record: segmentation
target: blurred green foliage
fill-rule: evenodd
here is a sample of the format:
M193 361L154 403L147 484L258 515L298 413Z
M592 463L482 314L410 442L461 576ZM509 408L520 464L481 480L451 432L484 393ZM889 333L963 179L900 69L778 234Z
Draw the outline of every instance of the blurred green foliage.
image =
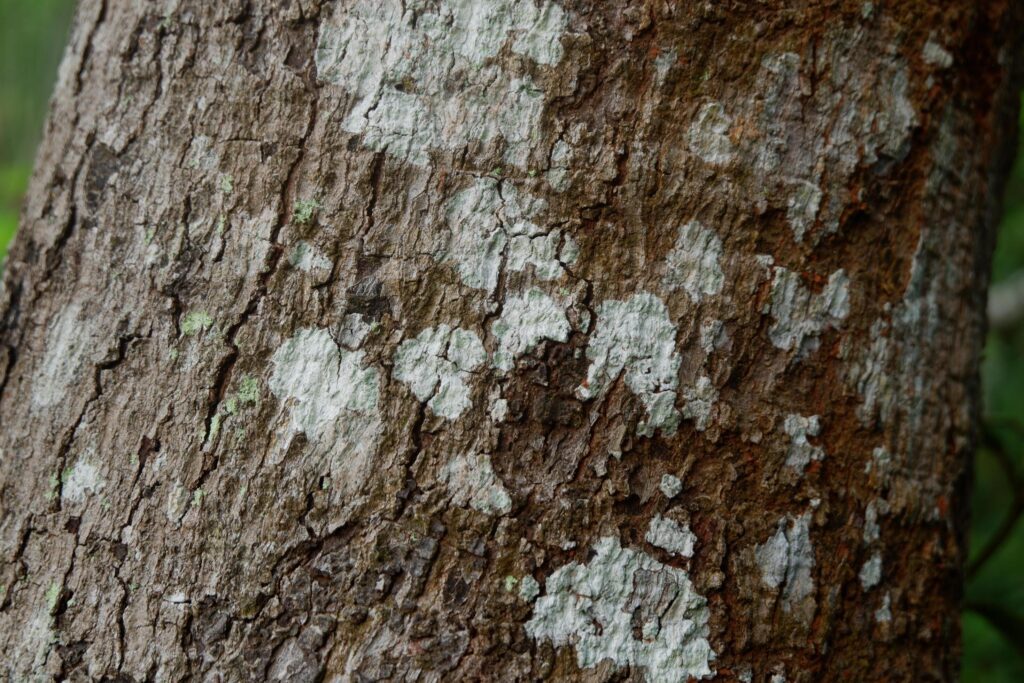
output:
M27 181L73 9L74 0L0 0L0 261L17 226L19 206ZM1024 610L1024 522L968 584L967 603L998 607L1006 618L967 609L964 615L964 682L1017 683L1024 681L1024 653L1020 649L1024 634L1020 632ZM1024 326L1009 334L990 336L982 366L986 416L994 418L1017 418L1024 426ZM972 547L974 555L998 528L1013 500L1007 477L991 450L982 448L976 463L973 498ZM1005 208L994 265L995 283L1024 268L1024 154L1020 154L1007 189ZM1024 431L1003 426L993 429L1019 472L1024 448Z
M1024 680L1024 590L1024 521L1018 521L1014 531L991 558L967 583L967 605L980 605L984 611L993 606L1011 618L984 617L976 610L966 609L963 621L964 635L963 680L967 683L1019 683ZM1024 324L1008 332L990 333L981 370L987 429L1001 446L1005 458L1017 473L1022 473L1024 448ZM997 530L1012 507L1014 498L1010 479L992 447L982 447L976 457L971 535L972 557L976 556ZM1003 214L993 266L993 283L999 283L1024 269L1024 142L1023 138L1018 149L1017 159L1006 189ZM1022 114L1020 130L1024 131L1024 118Z
M55 81L57 69L63 51L75 0L0 0L0 262L17 227L20 202L30 173L34 152L41 134L48 101Z

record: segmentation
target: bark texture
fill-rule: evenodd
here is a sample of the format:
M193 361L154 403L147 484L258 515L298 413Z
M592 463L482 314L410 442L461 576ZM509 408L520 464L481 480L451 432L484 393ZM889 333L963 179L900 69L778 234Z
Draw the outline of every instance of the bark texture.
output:
M956 678L967 483L994 207L1009 145L1018 8L1011 1L596 3L579 0L131 0L82 0L0 301L0 670L11 680L738 680L742 681L949 680Z

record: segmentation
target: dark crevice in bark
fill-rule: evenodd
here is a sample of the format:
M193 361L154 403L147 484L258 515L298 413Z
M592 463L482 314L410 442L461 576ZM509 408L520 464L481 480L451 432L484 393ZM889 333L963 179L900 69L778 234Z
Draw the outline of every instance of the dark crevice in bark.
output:
M64 481L69 454L77 436L78 431L90 409L101 397L103 393L102 375L103 371L112 371L126 359L129 346L137 340L143 340L149 338L138 335L129 334L118 338L118 343L114 357L109 360L100 362L94 365L92 376L92 392L88 399L84 401L81 409L72 426L67 430L57 450L58 469L56 475L56 486L53 492L55 509L59 511L63 508L62 499Z
M427 416L427 401L418 402L415 416L410 431L410 449L401 456L400 465L403 470L402 486L397 493L397 506L390 516L391 520L399 520L403 518L409 505L416 500L417 494L420 490L412 470L424 450L423 437L423 432Z
M291 207L295 199L298 173L304 159L306 143L315 128L319 110L319 105L315 91L310 106L310 116L298 148L296 157L289 169L282 187L279 199L278 220L273 227L269 240L271 245L266 266L256 279L257 283L253 294L238 320L229 327L225 335L225 342L229 349L227 355L221 360L211 387L205 423L207 439L211 439L210 447L213 453L210 463L204 465L199 476L193 485L193 489L200 489L211 474L218 467L220 460L216 440L211 433L213 424L221 403L225 398L235 364L241 354L236 342L237 334L257 311L262 300L267 294L270 281L280 265L283 248L279 243L279 236L292 213Z
M11 605L13 594L21 580L25 578L28 574L28 568L23 561L23 558L33 531L33 525L34 517L30 516L25 522L21 532L18 545L9 562L9 565L18 565L20 571L16 573L13 579L12 584L5 589L2 601L0 601L0 612L6 611Z
M379 152L374 155L371 166L369 182L370 184L370 190L365 211L366 228L360 232L363 234L371 232L376 224L375 210L381 185L383 178L383 169L386 161L385 152Z
M82 92L85 86L84 81L84 74L89 64L96 42L95 38L99 29L106 20L108 8L107 5L107 0L99 0L100 7L96 19L86 33L83 40L84 44L83 54L76 70L75 79L74 94L76 95Z

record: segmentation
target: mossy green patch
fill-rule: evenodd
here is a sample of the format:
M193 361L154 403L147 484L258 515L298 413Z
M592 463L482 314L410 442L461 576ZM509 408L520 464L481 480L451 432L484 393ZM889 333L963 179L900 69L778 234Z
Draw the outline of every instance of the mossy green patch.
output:
M52 613L56 607L60 594L61 589L59 584L52 582L46 592L45 595L47 610Z
M192 311L185 316L181 324L181 332L186 336L193 336L200 333L211 327L213 323L211 316L206 311Z
M294 223L298 225L304 225L310 222L315 214L320 209L320 203L316 198L310 199L300 199L295 202L293 217Z
M254 404L258 402L259 398L259 384L257 379L251 376L246 376L241 379L237 393L238 400L242 403Z

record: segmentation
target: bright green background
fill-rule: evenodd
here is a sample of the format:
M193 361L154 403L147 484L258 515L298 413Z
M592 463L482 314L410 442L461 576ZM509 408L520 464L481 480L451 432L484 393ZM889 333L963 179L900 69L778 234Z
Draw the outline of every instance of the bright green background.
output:
M73 4L72 0L0 0L0 260L17 225L19 202L26 185L63 45ZM1014 633L1001 632L969 610L964 617L964 680L970 683L1024 683L1024 654L1020 650L1024 634L1019 626ZM1010 334L989 338L983 371L987 415L1002 417L1019 416L1024 423L1024 326ZM993 603L1024 616L1024 523L1005 546L968 586L968 601ZM983 451L978 456L973 504L972 546L979 547L998 524L1011 501L1005 478L990 454ZM1019 158L1007 191L1006 209L995 259L994 275L997 282L1024 266L1024 165ZM1024 437L1003 430L999 432L1020 470Z
M74 4L72 0L0 0L0 260L17 226L19 204L30 173L35 147L40 135L48 101L66 38L69 21Z

